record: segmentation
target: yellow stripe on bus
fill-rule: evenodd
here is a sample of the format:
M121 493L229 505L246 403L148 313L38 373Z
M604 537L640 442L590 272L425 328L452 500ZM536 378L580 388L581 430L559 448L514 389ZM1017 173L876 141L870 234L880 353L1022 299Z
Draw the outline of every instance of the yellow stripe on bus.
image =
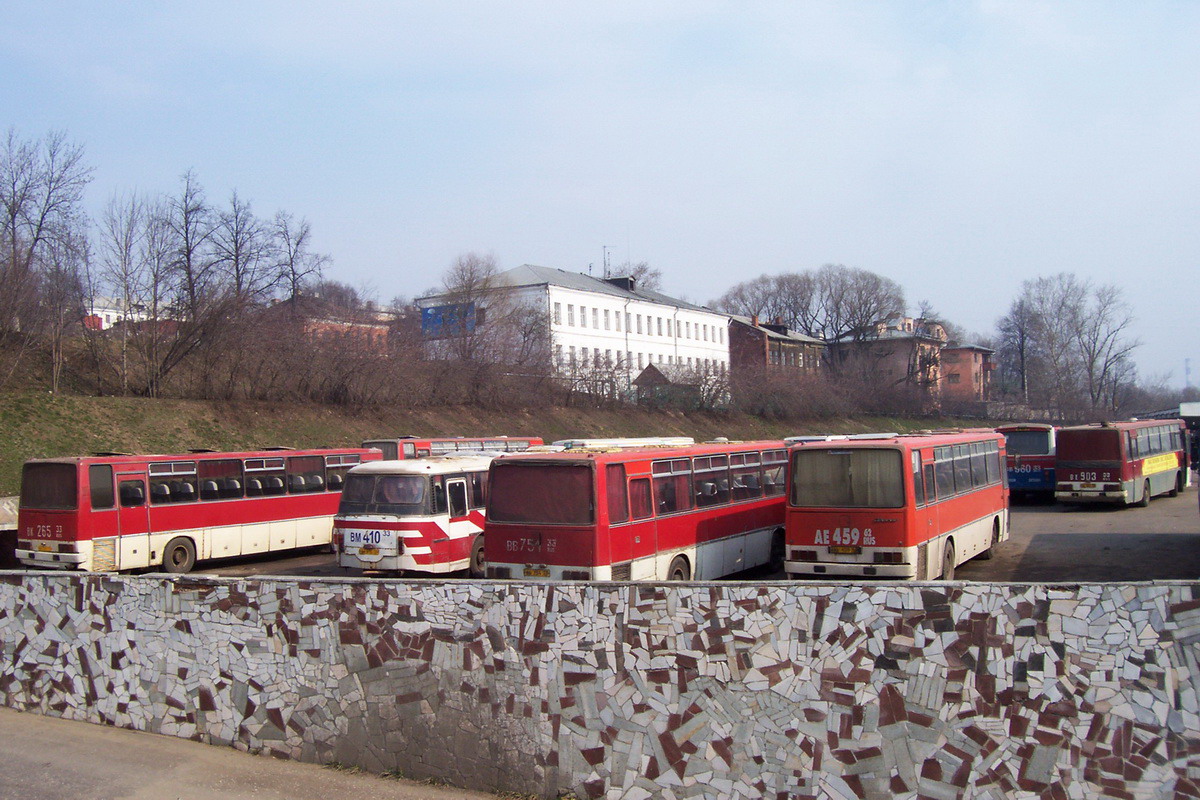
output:
M1147 475L1154 474L1176 468L1179 464L1179 458L1178 453L1173 452L1144 459L1143 463L1142 474Z

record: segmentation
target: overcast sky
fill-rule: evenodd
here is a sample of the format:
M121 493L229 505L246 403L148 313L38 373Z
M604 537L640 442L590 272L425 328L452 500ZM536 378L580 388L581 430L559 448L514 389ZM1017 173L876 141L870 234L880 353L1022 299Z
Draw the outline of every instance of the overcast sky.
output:
M1122 288L1135 313L1140 373L1183 386L1185 358L1192 357L1192 385L1200 383L1197 319L1200 251L1200 4L1192 2L682 2L162 3L34 2L6 2L0 30L0 121L28 140L61 129L83 145L96 172L87 202L94 214L114 191L173 191L182 172L193 168L212 201L224 204L233 188L264 217L282 208L312 221L317 249L334 258L328 277L365 290L382 303L432 288L457 254L490 251L504 268L530 263L578 271L601 270L606 246L613 264L646 261L663 272L664 292L705 304L742 279L839 263L885 275L903 286L912 311L923 301L966 330L990 335L1024 280L1063 271Z

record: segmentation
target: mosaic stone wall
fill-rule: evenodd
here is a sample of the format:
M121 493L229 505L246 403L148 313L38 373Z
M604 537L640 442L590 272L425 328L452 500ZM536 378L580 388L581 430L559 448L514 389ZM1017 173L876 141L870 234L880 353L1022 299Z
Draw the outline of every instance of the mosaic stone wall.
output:
M208 741L305 761L334 761L482 789L500 788L548 797L570 790L580 797L1089 798L1200 797L1200 704L1197 697L1200 584L1037 586L954 584L842 586L812 584L644 586L218 579L0 573L0 701L10 707Z

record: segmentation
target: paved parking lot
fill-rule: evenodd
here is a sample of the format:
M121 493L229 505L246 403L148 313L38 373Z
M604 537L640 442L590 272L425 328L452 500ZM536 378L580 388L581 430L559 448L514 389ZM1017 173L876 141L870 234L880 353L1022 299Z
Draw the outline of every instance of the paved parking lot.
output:
M974 560L960 567L956 577L963 580L1025 582L1143 581L1162 579L1194 579L1200 577L1200 514L1197 507L1197 489L1193 486L1176 498L1158 497L1146 508L1064 506L1055 503L1013 504L1011 512L1011 537L990 561ZM228 576L268 575L353 576L358 573L338 567L327 553L309 553L281 559L256 558L199 567L198 572ZM756 570L737 577L749 580L784 580L786 575Z

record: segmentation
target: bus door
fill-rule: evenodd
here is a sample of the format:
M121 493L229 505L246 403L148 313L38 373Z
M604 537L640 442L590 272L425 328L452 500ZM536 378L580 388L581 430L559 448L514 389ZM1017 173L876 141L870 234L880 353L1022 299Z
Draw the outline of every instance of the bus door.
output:
M147 476L144 470L118 471L116 475L117 489L117 529L119 546L115 555L114 569L132 569L149 565L149 512L148 507ZM95 564L101 559L95 552L93 569L103 569Z
M465 476L457 475L445 480L449 517L448 530L434 542L435 560L445 560L454 561L470 557L470 551L476 526L469 517L468 485Z
M650 477L635 477L628 482L630 525L625 528L626 535L621 537L613 536L612 564L616 565L626 559L632 561L629 579L636 580L664 577L655 575L655 556L658 551L658 524L654 516L654 505ZM618 540L624 546L618 551Z
M940 550L931 553L928 543L940 531L940 524L933 450L921 451L913 450L911 455L914 495L914 502L910 512L912 516L911 522L905 526L904 537L912 539L902 544L917 546L915 567L917 580L936 579L940 570Z

